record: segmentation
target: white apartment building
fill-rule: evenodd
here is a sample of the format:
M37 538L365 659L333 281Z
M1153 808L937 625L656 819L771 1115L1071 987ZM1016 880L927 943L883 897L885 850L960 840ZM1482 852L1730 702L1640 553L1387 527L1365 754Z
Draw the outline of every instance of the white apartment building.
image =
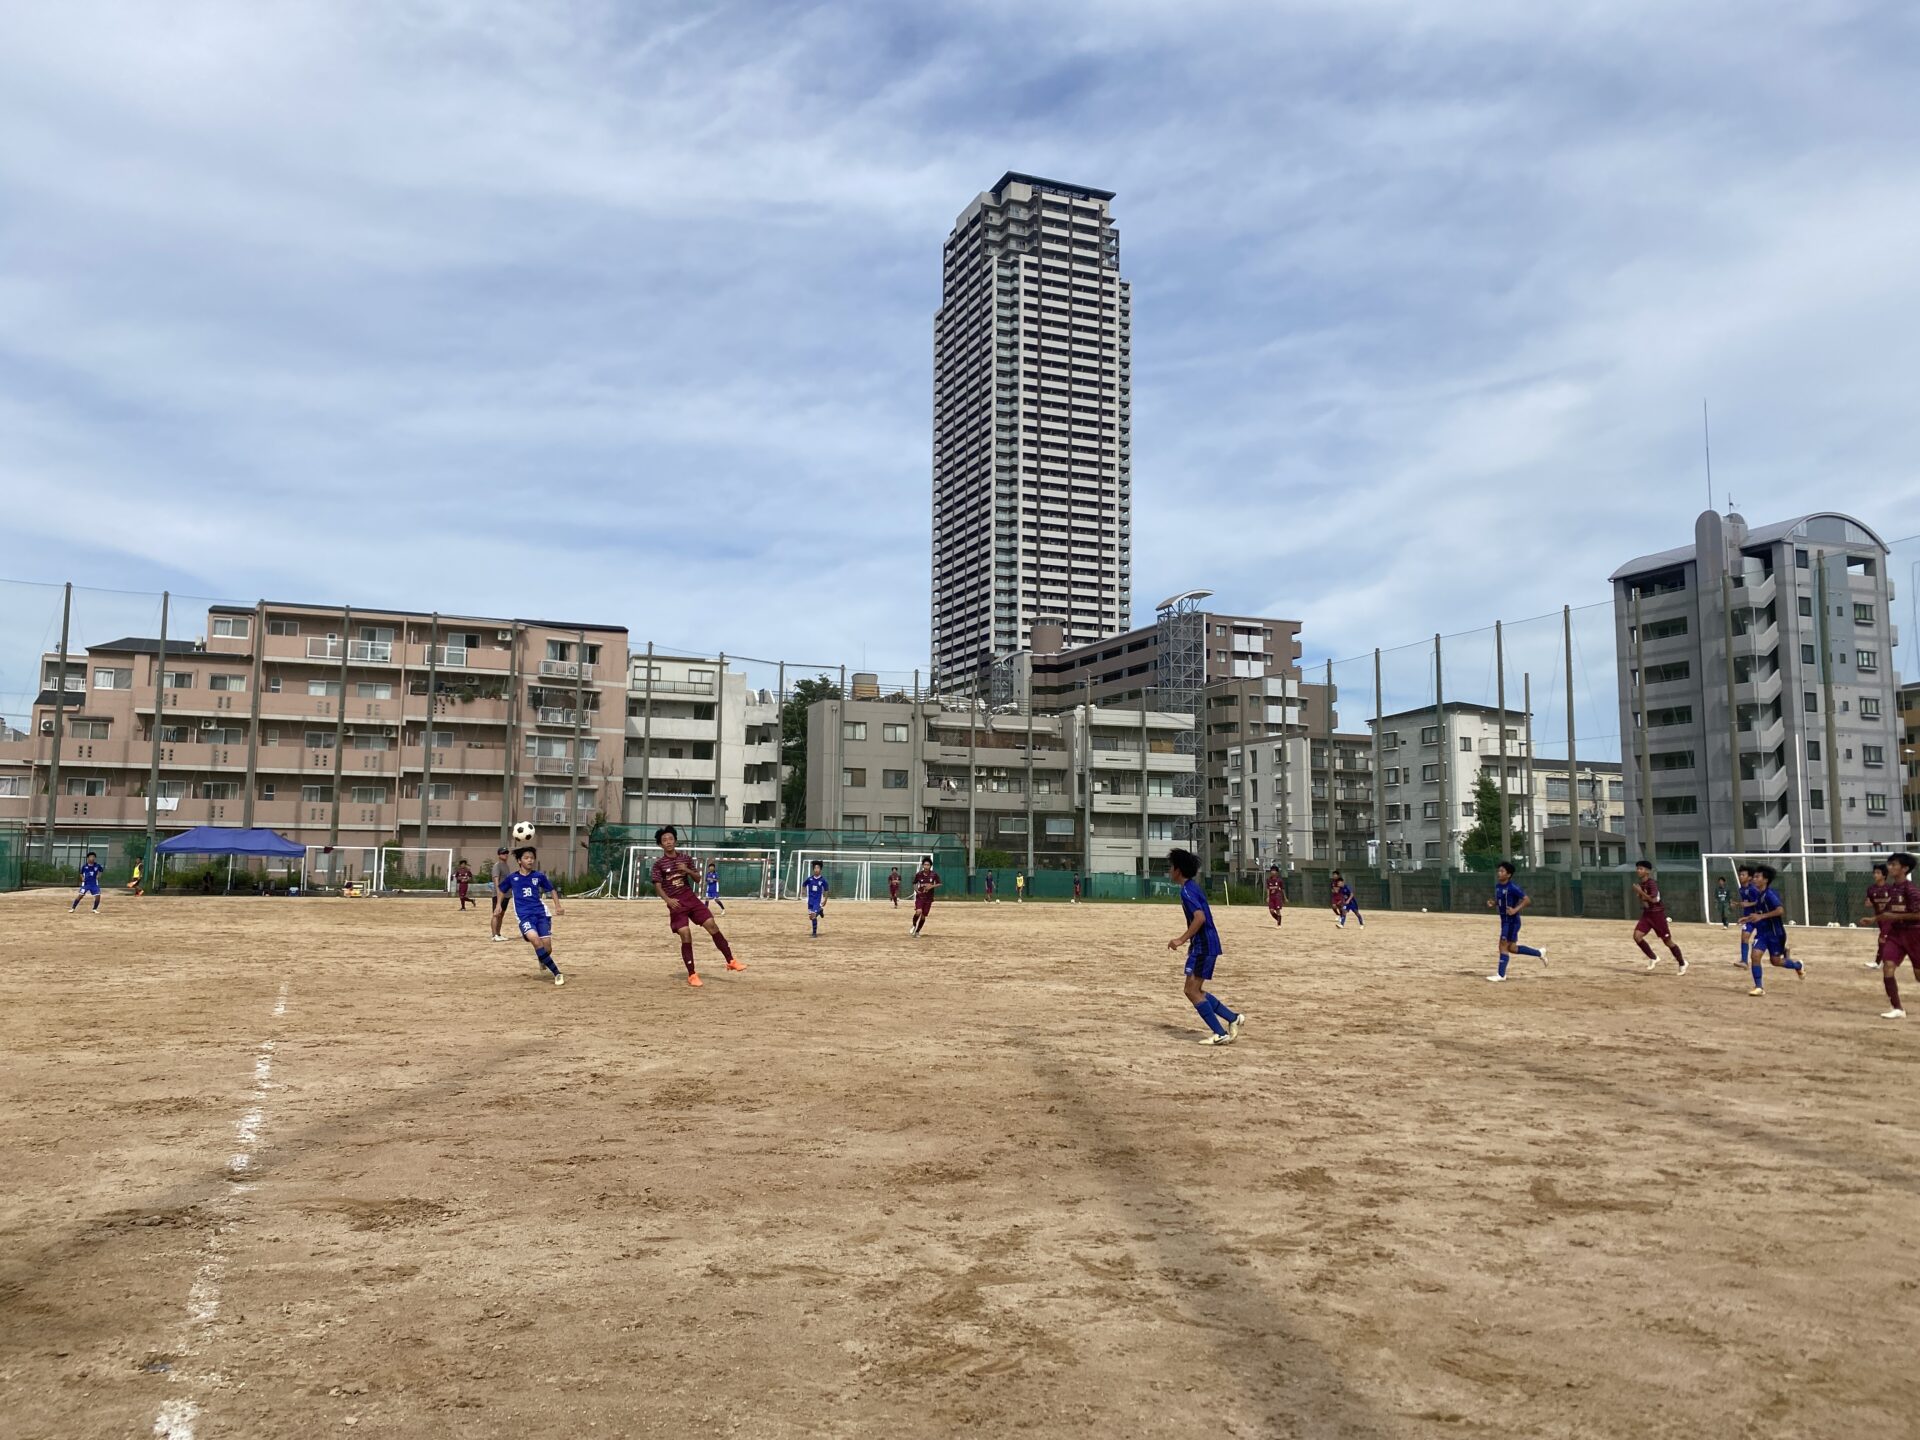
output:
M774 827L778 822L778 747L780 727L778 699L771 691L749 688L746 675L725 669L724 661L641 654L630 657L626 712L624 820L630 825L655 826L663 824Z

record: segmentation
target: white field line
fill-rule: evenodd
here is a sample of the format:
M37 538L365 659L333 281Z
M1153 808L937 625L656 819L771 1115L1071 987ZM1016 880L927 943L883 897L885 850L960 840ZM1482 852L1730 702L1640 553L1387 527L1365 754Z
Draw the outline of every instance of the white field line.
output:
M261 1041L256 1051L249 1105L235 1124L235 1148L225 1167L229 1188L211 1207L218 1218L209 1233L187 1300L186 1318L179 1350L182 1360L195 1354L217 1321L222 1303L222 1289L227 1260L225 1239L236 1221L239 1202L254 1186L243 1178L251 1171L271 1084L276 1039L271 1036ZM158 1440L195 1440L195 1426L202 1408L193 1394L223 1382L219 1372L179 1367L169 1371L169 1381L190 1387L190 1394L161 1404L151 1433ZM283 982L271 1015L276 1021L286 1014L290 982Z

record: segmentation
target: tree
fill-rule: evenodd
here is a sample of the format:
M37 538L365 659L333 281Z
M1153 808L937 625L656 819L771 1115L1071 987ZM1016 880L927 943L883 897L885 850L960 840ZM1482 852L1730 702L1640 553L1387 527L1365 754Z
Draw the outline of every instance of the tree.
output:
M1503 859L1511 859L1525 850L1525 839L1523 833L1515 830L1503 843L1499 833L1500 794L1491 777L1483 771L1477 781L1474 794L1475 822L1462 839L1463 860L1468 870L1490 871Z
M815 679L802 679L795 684L783 705L781 715L781 744L784 778L780 800L781 823L784 828L805 829L808 822L806 806L809 709L815 702L842 698L838 683L823 674Z

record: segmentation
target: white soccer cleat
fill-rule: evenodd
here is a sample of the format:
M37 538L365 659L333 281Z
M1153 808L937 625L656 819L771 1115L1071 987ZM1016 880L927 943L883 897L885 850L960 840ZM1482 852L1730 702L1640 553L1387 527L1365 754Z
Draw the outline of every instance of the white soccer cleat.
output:
M1227 1034L1210 1034L1198 1042L1204 1046L1221 1046L1231 1043L1231 1036Z
M1485 977L1488 982L1493 983L1503 983L1506 977L1495 972Z
M1656 956L1648 960L1646 968L1649 971L1656 969L1660 959Z
M564 985L565 981L565 975L556 971L553 977L553 983L556 987Z
M1539 951L1538 958L1544 967L1547 963L1547 958L1545 952L1544 947L1537 947Z
M1900 1020L1906 1018L1904 1009L1900 1008L1896 1008L1882 1013L1880 1018L1891 1020Z
M1237 1040L1248 1017L1243 1011L1233 1020L1229 1022L1228 1029L1229 1039Z
M1684 976L1688 970L1688 963L1683 960L1678 963L1677 975Z
M1873 970L1877 970L1881 968L1881 962L1876 959L1864 961L1862 968Z

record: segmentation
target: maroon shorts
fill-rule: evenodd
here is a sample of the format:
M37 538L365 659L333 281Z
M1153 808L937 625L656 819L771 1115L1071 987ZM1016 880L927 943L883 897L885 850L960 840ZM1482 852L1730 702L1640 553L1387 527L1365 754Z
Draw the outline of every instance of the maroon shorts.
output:
M1634 932L1636 938L1642 937L1650 931L1666 942L1671 940L1670 928L1667 915L1663 906L1644 910Z
M704 902L696 898L691 898L676 906L669 906L669 923L671 931L678 932L690 924L704 926L713 920L712 913Z
M1879 954L1882 961L1891 960L1896 967L1904 959L1911 963L1916 974L1920 976L1920 925L1888 927L1882 941Z
M933 896L929 894L915 896L913 909L919 913L924 914L929 913L933 902Z
M1269 913L1277 919L1281 916L1284 906L1279 903L1270 903L1268 906Z

